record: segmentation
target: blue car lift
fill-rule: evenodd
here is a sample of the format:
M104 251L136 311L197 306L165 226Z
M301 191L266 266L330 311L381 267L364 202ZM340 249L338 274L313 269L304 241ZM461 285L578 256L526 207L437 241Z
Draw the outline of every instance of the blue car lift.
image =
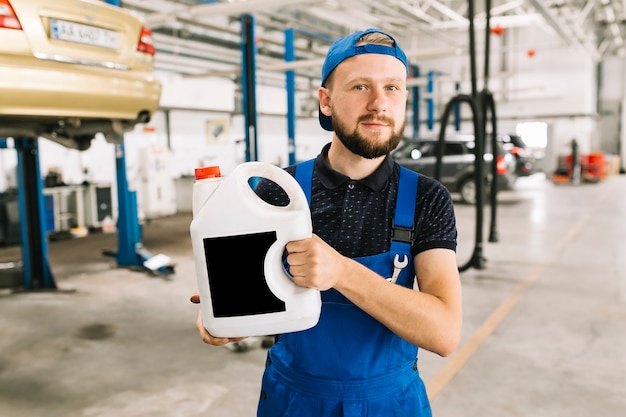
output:
M121 143L115 145L115 151L117 182L118 212L118 252L103 251L104 255L115 257L119 266L142 269L160 274L169 275L175 271L167 256L160 254L155 256L143 247L141 240L141 226L138 219L136 191L129 191L126 170L125 147L124 147L123 137ZM121 5L119 0L106 0L106 3L116 6Z
M138 219L136 192L129 190L128 186L124 142L115 145L115 151L117 182L118 214L117 226L118 232L118 252L103 251L104 255L115 257L119 266L143 270L164 275L174 274L174 267L170 262L170 258L162 254L154 255L144 248L141 239L141 226Z
M57 288L48 261L48 250L45 226L45 219L43 190L38 157L38 140L30 138L20 138L14 140L18 158L17 169L19 217L25 221L20 221L20 228L23 264L23 289L28 290L53 290ZM2 147L6 148L6 140L2 139Z
M56 290L57 286L48 261L48 248L47 231L45 225L45 208L42 179L40 172L38 138L16 138L13 143L17 153L17 174L19 218L25 220L20 222L20 230L23 271L23 290ZM118 237L119 251L116 253L104 251L102 254L116 256L118 266L141 269L153 273L168 275L173 273L174 269L168 257L161 254L154 256L144 248L141 242L141 231L137 214L136 193L128 190L123 143L116 145L116 159L118 187ZM7 148L7 141L3 138L0 142L0 148Z
M47 231L45 225L45 207L39 161L38 138L14 138L14 144L18 158L17 170L19 215L21 220L20 229L23 270L23 290L56 290L57 288L48 260L48 250ZM136 193L129 191L126 173L125 149L122 136L121 143L115 146L118 201L118 252L103 251L104 255L115 256L118 266L141 269L153 273L168 275L173 273L174 269L168 257L162 254L154 256L144 248L141 242L141 229L138 219ZM7 139L0 139L0 148L7 148ZM107 0L107 3L119 6L119 1Z

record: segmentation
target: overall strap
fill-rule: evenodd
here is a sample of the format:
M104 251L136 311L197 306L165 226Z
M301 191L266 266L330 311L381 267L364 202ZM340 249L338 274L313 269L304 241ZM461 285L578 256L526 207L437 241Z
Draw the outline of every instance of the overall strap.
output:
M310 207L311 201L311 195L312 177L315 158L310 160L304 161L297 164L295 168L295 178L300 185L306 195L307 201Z
M400 167L400 175L396 200L396 206L394 214L394 223L392 227L391 246L391 250L397 251L402 250L409 250L415 236L414 225L415 202L417 194L418 182L418 173L403 167ZM311 186L314 163L315 159L310 159L297 164L295 168L295 178L302 188L310 206L311 200Z
M410 248L415 235L414 224L415 205L418 186L418 173L403 167L400 167L400 175L394 215L394 223L392 227L391 246L391 250L395 251L403 249Z

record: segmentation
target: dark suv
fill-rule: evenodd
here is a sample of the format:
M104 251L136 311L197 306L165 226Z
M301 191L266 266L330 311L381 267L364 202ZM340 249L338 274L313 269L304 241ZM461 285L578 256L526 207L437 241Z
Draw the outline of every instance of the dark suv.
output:
M476 200L476 189L474 179L474 156L475 139L473 135L451 134L446 138L440 182L452 193L459 193L462 201L469 204L474 204ZM434 178L437 150L439 144L437 136L423 137L416 140L406 139L392 152L392 156L400 165L430 177ZM496 161L498 190L512 190L517 177L515 157L499 143L499 151ZM490 141L486 141L485 147L486 151L484 156L486 177L485 190L489 192L492 175L491 162L493 158Z

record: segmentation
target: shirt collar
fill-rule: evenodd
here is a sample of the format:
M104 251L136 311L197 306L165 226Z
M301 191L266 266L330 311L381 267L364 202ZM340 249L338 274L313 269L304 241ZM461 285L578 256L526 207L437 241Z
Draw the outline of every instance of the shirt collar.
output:
M327 143L315 160L315 171L323 186L329 189L334 189L339 187L348 182L353 181L349 177L339 172L332 169L329 165L327 160L330 143ZM388 154L379 167L369 176L360 180L354 181L364 185L374 191L382 191L386 186L389 178L393 172L394 161Z

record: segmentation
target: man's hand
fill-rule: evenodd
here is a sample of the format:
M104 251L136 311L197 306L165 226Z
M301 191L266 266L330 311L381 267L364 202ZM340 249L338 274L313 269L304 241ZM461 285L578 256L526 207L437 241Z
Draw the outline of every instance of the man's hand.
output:
M243 340L248 337L226 338L220 338L212 336L206 329L203 323L201 310L199 310L198 315L196 322L196 327L198 331L203 342L210 345L218 346L222 346L228 343L233 342L238 342ZM190 301L195 304L200 304L200 297L198 292L196 292L190 297Z
M296 241L288 242L286 248L288 254L287 259L289 266L289 271L297 285L322 291L327 290L335 286L349 264L350 260L340 254L315 234L310 238Z

